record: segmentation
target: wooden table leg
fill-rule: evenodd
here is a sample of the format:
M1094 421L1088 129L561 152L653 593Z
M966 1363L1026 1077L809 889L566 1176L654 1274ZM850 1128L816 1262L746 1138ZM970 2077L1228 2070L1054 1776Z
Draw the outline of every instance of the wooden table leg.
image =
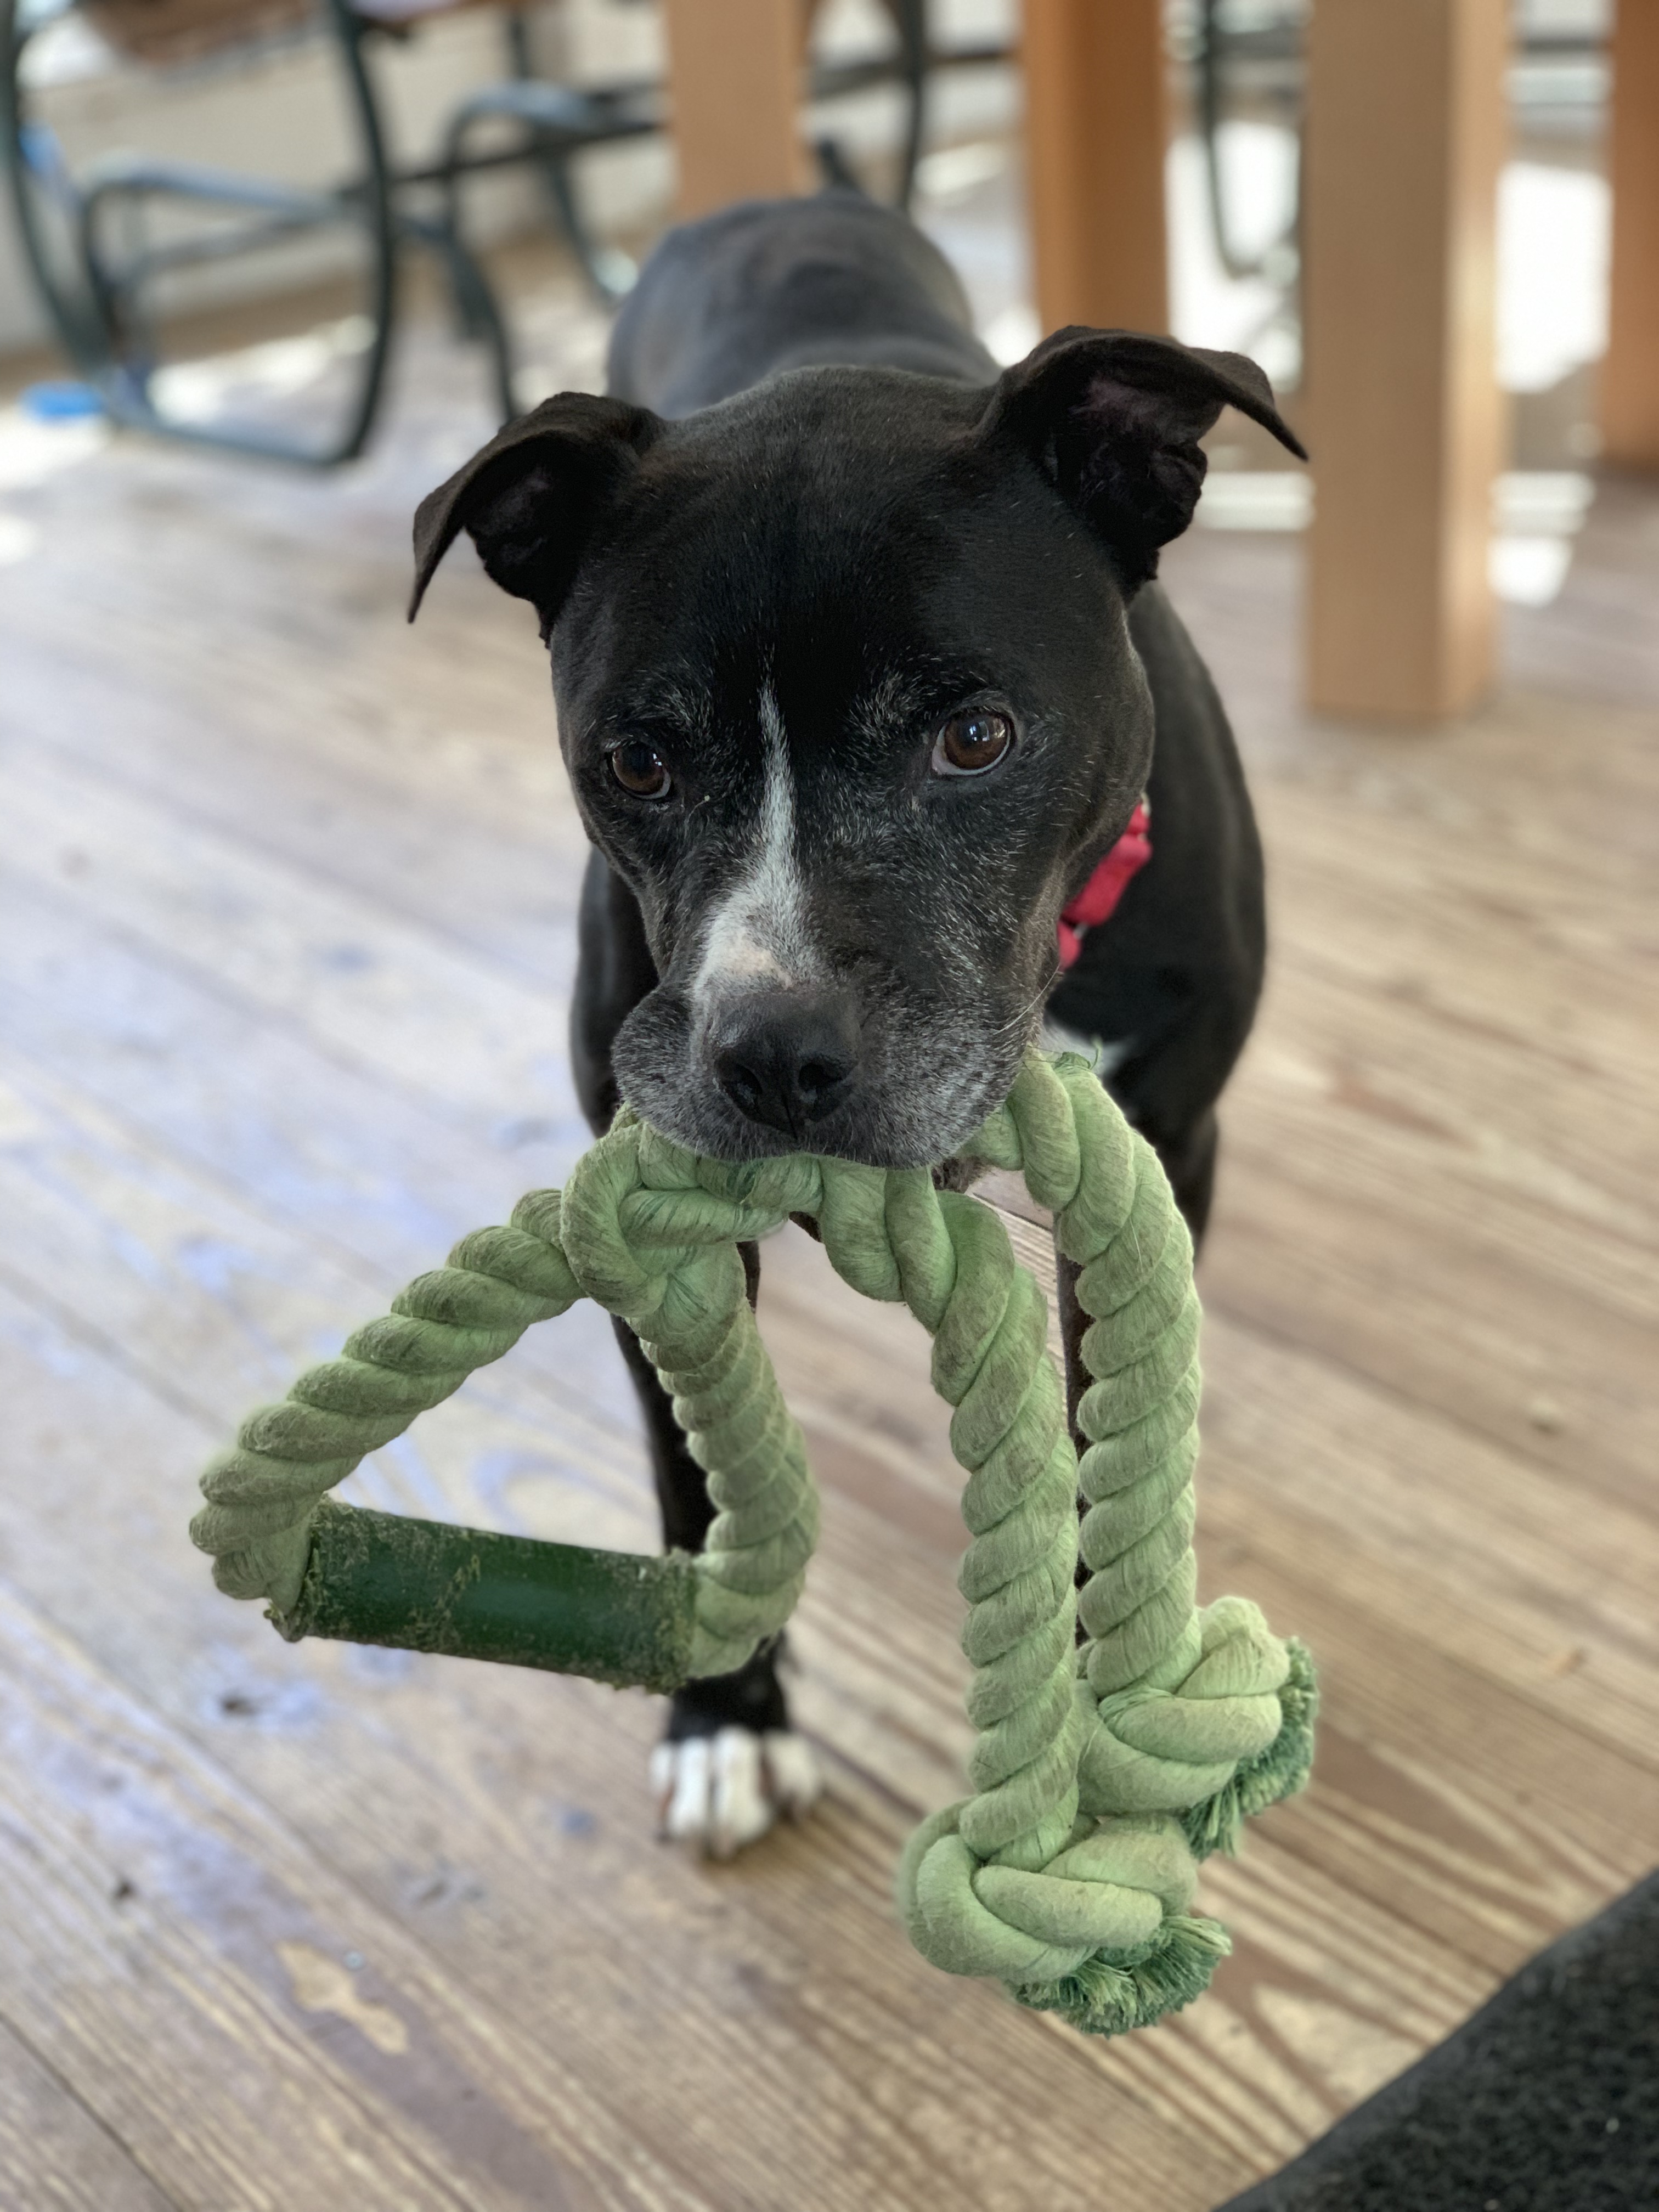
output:
M1659 468L1659 0L1619 0L1613 44L1613 72L1609 167L1613 191L1613 239L1608 347L1601 374L1600 411L1604 454L1609 460L1644 468Z
M673 141L678 162L678 213L682 219L701 216L736 199L791 194L808 189L812 166L799 131L803 28L802 0L665 0Z
M1304 276L1309 433L1316 489L1308 596L1307 690L1317 711L1428 719L1462 711L1486 691L1494 671L1495 623L1487 571L1492 487L1503 458L1507 419L1494 368L1496 193L1506 132L1507 0L1320 0L1312 11L1304 160Z
M1037 305L1045 331L1071 323L1164 332L1169 322L1164 178L1167 132L1165 71L1159 0L1024 0L1023 57L1026 107L1026 149Z

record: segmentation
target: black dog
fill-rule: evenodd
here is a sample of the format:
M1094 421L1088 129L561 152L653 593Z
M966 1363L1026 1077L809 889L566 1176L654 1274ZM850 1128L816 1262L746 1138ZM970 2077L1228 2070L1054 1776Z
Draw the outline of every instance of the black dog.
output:
M1265 951L1260 848L1231 735L1206 672L1154 579L1159 549L1190 522L1206 467L1197 441L1231 403L1299 453L1254 363L1154 337L1070 328L1003 374L976 341L955 274L914 227L851 191L741 206L672 234L648 263L615 329L607 398L565 393L512 423L418 510L415 602L462 526L498 585L536 606L550 649L561 744L593 850L583 890L572 1049L580 1098L597 1131L627 1099L688 1146L732 1158L804 1148L883 1165L940 1162L1001 1098L1043 1017L1097 1052L1115 1097L1159 1151L1195 1236L1211 1200L1218 1097L1251 1024ZM669 1829L729 1851L817 1790L767 1651L740 1673L678 1694L655 1771ZM638 1341L618 1327L651 1434L666 1542L697 1549L713 1510ZM1146 795L1153 855L1060 977L1056 926Z

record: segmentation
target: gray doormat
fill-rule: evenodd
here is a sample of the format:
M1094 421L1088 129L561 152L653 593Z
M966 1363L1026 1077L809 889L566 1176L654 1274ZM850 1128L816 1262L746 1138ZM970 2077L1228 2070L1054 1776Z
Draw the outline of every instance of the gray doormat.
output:
M1562 1938L1523 1968L1472 2019L1275 2176L1230 2201L1219 2212L1659 2212L1659 1874L1653 1875L1594 1920Z

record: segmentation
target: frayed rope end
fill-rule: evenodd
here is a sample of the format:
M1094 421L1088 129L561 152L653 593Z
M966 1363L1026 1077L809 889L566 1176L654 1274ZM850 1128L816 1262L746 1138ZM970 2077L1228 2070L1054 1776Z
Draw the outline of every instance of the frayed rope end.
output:
M1231 1939L1219 1922L1191 1916L1170 1916L1147 1943L1133 1951L1094 1953L1070 1974L1053 1983L1008 1984L1016 2001L1030 2009L1054 2012L1083 2033L1112 2037L1149 2025L1190 2003L1207 1988L1218 1960L1231 1952Z
M1218 1850L1230 1856L1237 1854L1246 1820L1306 1787L1311 1771L1319 1693L1314 1662L1305 1645L1294 1637L1285 1641L1291 1673L1279 1692L1282 1716L1281 1727L1273 1743L1254 1759L1243 1763L1225 1787L1182 1816L1182 1828L1194 1856L1201 1861Z

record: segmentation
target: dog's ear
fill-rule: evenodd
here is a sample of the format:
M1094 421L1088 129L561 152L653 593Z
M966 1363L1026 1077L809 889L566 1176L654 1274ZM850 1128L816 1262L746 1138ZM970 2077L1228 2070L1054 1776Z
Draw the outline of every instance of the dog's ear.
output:
M489 576L504 590L536 605L545 638L569 589L595 518L604 504L665 427L657 416L618 399L585 393L563 393L508 423L454 475L421 502L414 521L415 580L408 619L413 621L435 568L463 526L471 534Z
M1022 445L1103 541L1129 591L1155 574L1159 548L1188 528L1206 472L1206 459L1198 441L1230 404L1263 426L1299 459L1308 457L1277 411L1270 383L1260 368L1243 356L1186 347L1173 339L1074 326L1057 331L1000 378L981 428L981 437Z

